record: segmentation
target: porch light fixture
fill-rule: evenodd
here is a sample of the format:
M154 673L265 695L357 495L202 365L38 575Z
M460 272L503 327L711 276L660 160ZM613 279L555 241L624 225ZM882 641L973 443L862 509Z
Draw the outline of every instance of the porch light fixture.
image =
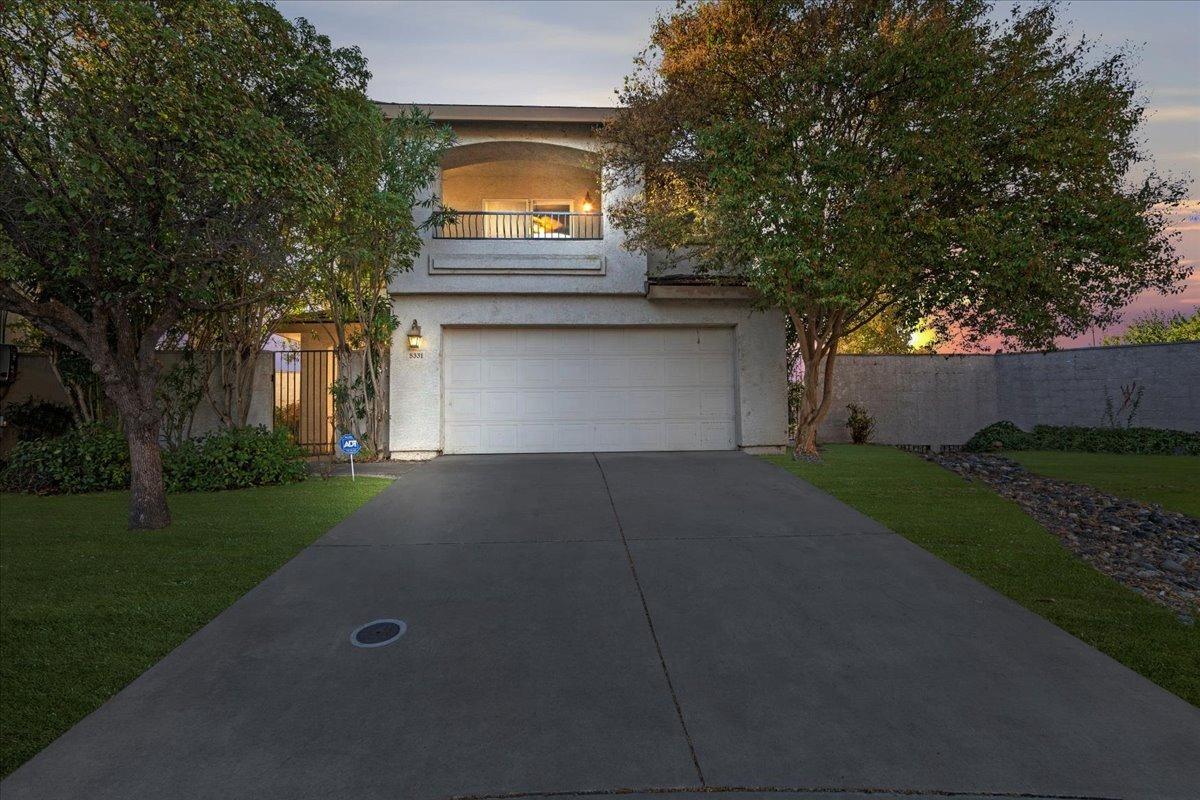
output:
M416 350L420 348L421 342L421 329L416 319L414 319L410 328L407 334L408 348L411 350Z
M583 213L591 213L594 207L593 202L590 194L590 190L585 193L585 197L581 206Z

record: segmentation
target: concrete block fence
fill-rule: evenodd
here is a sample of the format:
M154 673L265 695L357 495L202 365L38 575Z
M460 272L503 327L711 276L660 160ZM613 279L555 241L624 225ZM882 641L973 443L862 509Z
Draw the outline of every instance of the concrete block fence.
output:
M875 443L940 447L961 445L980 428L1004 418L1026 429L1036 424L1098 426L1104 421L1106 397L1118 408L1122 399L1121 387L1136 383L1144 392L1133 425L1194 431L1200 430L1200 342L1082 348L1061 351L988 355L848 355L838 357L834 388L834 406L819 430L822 442L848 442L846 404L858 403L876 418Z

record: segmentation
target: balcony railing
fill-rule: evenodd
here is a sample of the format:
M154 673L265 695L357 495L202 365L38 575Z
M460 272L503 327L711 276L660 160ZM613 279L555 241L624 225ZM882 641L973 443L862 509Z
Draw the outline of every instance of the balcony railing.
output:
M451 218L434 229L434 238L443 239L558 240L597 240L602 238L602 213L537 212L455 211Z

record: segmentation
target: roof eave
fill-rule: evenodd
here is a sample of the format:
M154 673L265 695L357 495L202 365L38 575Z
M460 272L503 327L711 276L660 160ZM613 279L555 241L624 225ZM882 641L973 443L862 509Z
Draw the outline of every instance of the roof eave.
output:
M404 103L376 102L387 116L395 116L406 108L415 106L437 121L518 122L536 122L595 125L601 124L615 114L616 109L611 107L559 106L503 105Z

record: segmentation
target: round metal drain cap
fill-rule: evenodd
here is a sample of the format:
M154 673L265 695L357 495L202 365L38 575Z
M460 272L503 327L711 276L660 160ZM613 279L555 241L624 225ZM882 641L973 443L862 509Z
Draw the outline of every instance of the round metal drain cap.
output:
M368 623L356 629L351 636L351 643L358 647L369 648L380 647L392 643L406 633L407 626L404 621L396 619L380 619Z

